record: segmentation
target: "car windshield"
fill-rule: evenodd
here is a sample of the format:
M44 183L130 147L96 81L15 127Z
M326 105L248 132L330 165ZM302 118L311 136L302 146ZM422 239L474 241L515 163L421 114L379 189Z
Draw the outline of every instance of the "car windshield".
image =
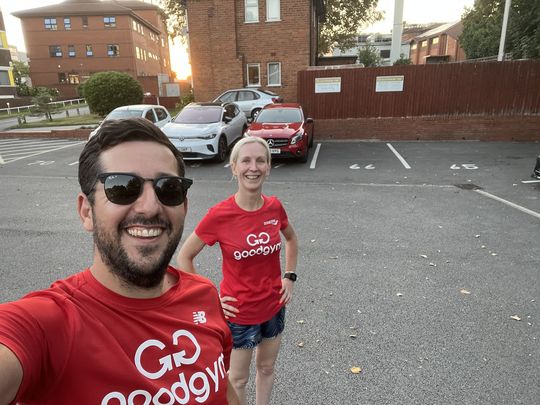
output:
M177 116L173 122L187 124L203 124L219 122L221 119L221 115L223 110L222 107L206 106L201 106L197 107L185 107Z
M273 96L278 96L277 94L269 90L267 90L259 89L259 91L268 95Z
M302 120L300 110L296 109L278 109L273 108L269 109L263 109L258 115L255 120L256 122L265 123L280 123L301 122Z
M106 120L122 119L126 118L137 117L141 117L143 113L143 109L139 110L132 109L128 110L120 110L112 111L106 118Z

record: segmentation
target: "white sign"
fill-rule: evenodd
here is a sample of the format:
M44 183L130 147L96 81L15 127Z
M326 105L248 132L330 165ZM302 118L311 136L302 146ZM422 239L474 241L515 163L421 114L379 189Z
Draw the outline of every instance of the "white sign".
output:
M404 76L376 76L376 92L388 92L403 91Z
M322 78L315 78L315 93L337 93L341 92L341 77L326 77Z

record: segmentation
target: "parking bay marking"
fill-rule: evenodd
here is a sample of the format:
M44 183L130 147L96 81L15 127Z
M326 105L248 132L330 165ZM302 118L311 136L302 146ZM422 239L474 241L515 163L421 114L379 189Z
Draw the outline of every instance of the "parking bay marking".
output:
M400 161L406 169L411 169L411 167L406 161L397 151L390 143L388 143L386 144L395 155Z
M50 152L52 152L78 145L85 143L87 141L82 141L84 142L78 142L62 146L31 154L12 159L8 161L4 161L4 163L0 163L1 164L6 164L23 159L39 155Z
M310 169L315 169L316 165L316 163L321 146L321 145L322 144L318 143L310 164Z
M531 210L511 202L503 199L499 197L479 189L474 189L473 191L499 202L501 202L511 207L533 216L540 219L540 213Z

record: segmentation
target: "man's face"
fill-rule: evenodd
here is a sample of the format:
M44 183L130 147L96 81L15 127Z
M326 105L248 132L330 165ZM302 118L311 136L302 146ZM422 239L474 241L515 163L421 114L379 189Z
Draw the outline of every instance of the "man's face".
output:
M128 285L144 288L156 287L162 280L172 256L181 238L186 210L186 202L178 206L164 206L157 197L150 181L145 182L143 192L134 203L127 205L118 205L111 202L106 197L103 184L98 181L95 187L95 200L92 210L92 218L94 241L99 258L96 254L94 260L103 264L115 275ZM120 144L102 153L100 159L102 170L107 173L114 172L129 173L152 179L163 176L177 176L178 172L176 159L170 150L164 146L154 142L133 141Z

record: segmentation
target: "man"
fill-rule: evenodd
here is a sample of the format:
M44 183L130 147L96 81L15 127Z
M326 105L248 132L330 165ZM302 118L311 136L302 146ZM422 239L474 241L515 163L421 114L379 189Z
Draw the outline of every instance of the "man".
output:
M187 207L186 193L192 181L185 178L182 156L159 129L144 119L109 121L85 146L79 159L79 181L82 192L77 196L77 207L84 229L93 233L94 245L93 263L88 269L53 284L49 289L32 293L18 301L0 305L0 404L99 404L103 405L152 404L237 404L233 390L228 388L227 372L232 342L216 290L208 280L176 270L168 264L181 238Z

